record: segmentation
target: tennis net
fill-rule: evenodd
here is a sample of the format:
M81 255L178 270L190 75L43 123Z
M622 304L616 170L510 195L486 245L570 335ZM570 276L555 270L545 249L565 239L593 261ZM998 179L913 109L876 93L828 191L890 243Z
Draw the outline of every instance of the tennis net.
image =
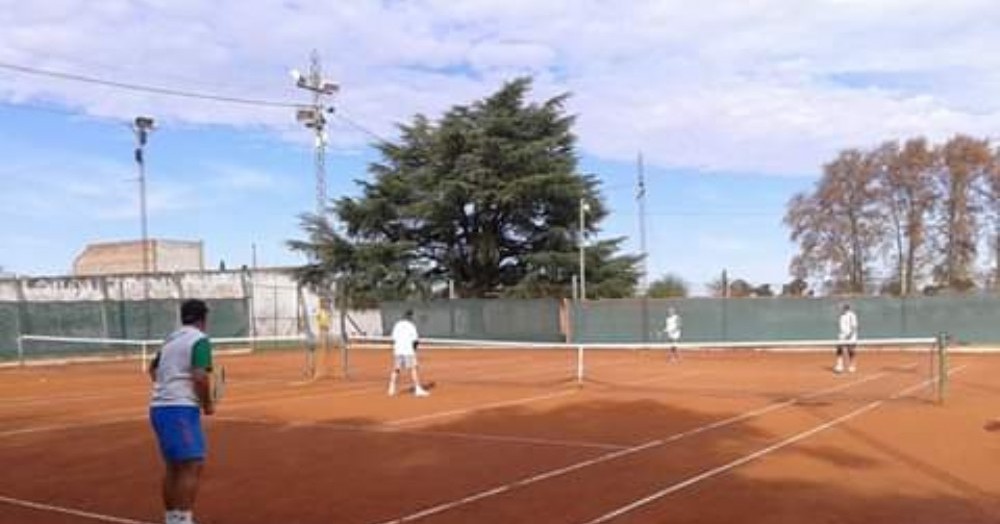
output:
M163 340L153 340L49 336L43 335L20 335L17 341L17 364L21 366L34 365L113 362L118 361L137 361L136 369L145 370L149 360L163 344ZM235 355L274 350L301 349L309 344L306 336L287 336L285 337L226 337L210 338L216 353L220 355Z
M772 373L776 382L784 374L797 370L804 374L833 372L836 347L845 343L838 340L781 340L627 343L586 343L534 342L421 338L417 350L423 380L432 381L498 383L528 385L558 384L562 383L624 385L666 379L680 373L672 371L665 375L662 366L674 361L699 363L701 368L718 370L740 368L751 374L759 366L762 380L767 380L766 373ZM861 369L896 365L926 375L930 388L943 398L947 377L947 345L945 335L935 337L913 338L872 338L852 341ZM349 340L345 370L353 378L382 380L391 364L391 339L387 337L354 337ZM677 348L677 359L673 358L671 348ZM682 370L684 366L669 369Z

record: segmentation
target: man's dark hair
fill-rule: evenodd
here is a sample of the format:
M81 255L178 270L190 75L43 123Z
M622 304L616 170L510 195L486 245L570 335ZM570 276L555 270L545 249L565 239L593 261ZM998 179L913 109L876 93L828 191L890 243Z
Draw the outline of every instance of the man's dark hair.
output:
M206 318L209 310L206 303L204 301L197 299L189 299L182 302L180 310L182 324L189 325L204 321Z
M413 310L409 309L404 312L403 317L407 319L412 319L414 315Z

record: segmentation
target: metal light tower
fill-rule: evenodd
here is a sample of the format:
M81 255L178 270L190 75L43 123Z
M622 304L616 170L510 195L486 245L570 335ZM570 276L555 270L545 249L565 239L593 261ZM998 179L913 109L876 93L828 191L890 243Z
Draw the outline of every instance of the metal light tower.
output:
M581 301L587 300L586 287L586 267L585 254L586 240L585 215L590 209L589 205L583 196L581 196L579 206L579 273L580 297Z
M308 74L304 75L297 70L290 71L298 87L311 92L313 96L312 105L299 107L296 112L296 119L306 127L313 130L315 138L316 214L323 217L327 199L325 163L326 134L325 129L327 121L326 114L334 113L334 108L325 104L324 97L336 94L340 90L338 85L323 78L318 51L313 50L310 56L311 60Z
M141 233L143 274L143 291L145 315L145 328L144 339L148 340L151 336L151 319L149 301L150 297L149 276L151 268L151 258L148 234L148 222L144 150L149 135L155 128L155 123L153 118L146 116L137 116L134 121L132 127L136 137L135 162L136 160L139 177Z
M155 127L155 123L152 117L140 116L135 118L133 125L133 130L136 136L137 143L135 151L135 159L138 168L140 191L140 202L141 232L143 247L143 273L149 273L150 269L150 258L148 250L148 224L144 152L144 148L147 143L149 134Z
M642 320L641 324L643 332L642 341L647 342L650 334L649 317L649 286L647 240L646 221L646 190L643 155L640 150L637 159L637 191L636 195L639 210L640 248L642 258L640 287L642 292Z

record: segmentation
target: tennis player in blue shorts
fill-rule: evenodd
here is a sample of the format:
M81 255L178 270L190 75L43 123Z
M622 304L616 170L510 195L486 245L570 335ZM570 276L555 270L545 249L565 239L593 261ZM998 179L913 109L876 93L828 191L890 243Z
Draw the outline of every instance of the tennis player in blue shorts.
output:
M205 440L201 425L201 414L210 415L214 412L211 393L212 349L205 331L208 309L204 301L192 299L181 304L181 319L183 326L168 336L150 365L149 373L154 383L150 403L150 418L165 465L162 492L166 524L194 524L192 514L205 454Z

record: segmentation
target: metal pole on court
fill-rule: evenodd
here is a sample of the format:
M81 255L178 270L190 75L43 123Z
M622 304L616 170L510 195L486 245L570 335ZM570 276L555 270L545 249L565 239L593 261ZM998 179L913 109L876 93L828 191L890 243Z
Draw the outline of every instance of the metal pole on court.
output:
M938 401L942 405L946 397L946 393L948 382L947 341L947 334L941 331L937 337L937 347L939 355L938 361L939 367Z
M577 344L577 367L576 380L578 385L582 385L584 373L584 346L581 344Z

